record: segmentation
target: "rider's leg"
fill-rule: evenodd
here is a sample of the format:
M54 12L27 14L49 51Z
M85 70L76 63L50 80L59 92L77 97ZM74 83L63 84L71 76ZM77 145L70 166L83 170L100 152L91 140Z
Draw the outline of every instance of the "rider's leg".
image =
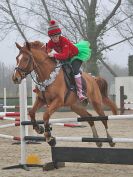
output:
M77 88L77 94L79 98L80 101L86 100L87 98L83 93L82 83L80 71L79 70L82 64L82 61L77 59L78 60L75 60L71 63L72 65L73 70L74 74L74 76Z

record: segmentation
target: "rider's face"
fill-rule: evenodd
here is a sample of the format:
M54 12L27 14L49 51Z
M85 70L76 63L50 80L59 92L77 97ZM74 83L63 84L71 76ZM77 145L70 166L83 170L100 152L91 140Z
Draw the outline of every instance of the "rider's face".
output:
M59 42L59 36L61 35L55 35L50 37L53 42L55 43Z

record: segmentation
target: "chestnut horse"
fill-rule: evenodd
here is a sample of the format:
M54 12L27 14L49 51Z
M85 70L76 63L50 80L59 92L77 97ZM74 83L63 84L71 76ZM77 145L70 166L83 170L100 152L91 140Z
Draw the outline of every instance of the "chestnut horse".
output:
M19 54L16 58L17 62L12 78L15 84L20 84L22 80L29 74L33 71L35 72L36 76L37 91L37 95L36 100L32 108L29 113L33 127L37 133L44 133L45 138L49 145L54 146L55 144L55 138L51 134L51 128L49 122L50 116L59 108L63 106L68 106L76 113L80 116L92 116L84 107L79 104L78 98L75 92L71 91L66 100L64 99L68 89L65 82L63 70L61 64L57 62L53 59L49 58L46 51L46 47L39 41L33 42L26 42L23 47L16 43L16 46L19 50ZM94 78L90 74L83 72L82 76L86 82L87 91L86 95L87 95L89 101L92 105L97 114L101 116L105 116L103 109L103 104L104 104L110 107L113 113L113 114L117 114L117 108L115 104L108 98L107 91L107 82L102 78L98 77ZM44 129L42 126L38 125L36 121L35 116L36 111L44 105L45 103L47 106L46 110L43 115L44 125ZM88 121L92 130L93 137L98 138L98 134L93 121ZM107 121L103 120L102 122L105 128L108 139L112 136L109 134ZM96 142L97 146L100 147L102 146L102 142ZM115 144L113 142L109 142L110 146L114 146ZM45 127L45 133L43 132Z

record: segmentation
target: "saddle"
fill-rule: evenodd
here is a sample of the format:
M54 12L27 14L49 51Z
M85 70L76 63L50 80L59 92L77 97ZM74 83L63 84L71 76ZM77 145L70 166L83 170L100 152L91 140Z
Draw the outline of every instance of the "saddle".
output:
M74 73L70 62L62 62L62 70L63 68L65 82L68 90L65 96L64 102L65 102L67 98L70 93L70 91L73 91L77 96L77 88L74 77ZM87 89L86 82L84 78L82 76L82 71L80 71L82 80L82 85L83 91L86 95Z

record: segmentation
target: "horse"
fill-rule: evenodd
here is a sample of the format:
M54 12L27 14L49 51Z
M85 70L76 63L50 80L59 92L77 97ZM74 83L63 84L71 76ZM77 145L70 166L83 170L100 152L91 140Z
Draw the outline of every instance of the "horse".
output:
M54 138L51 133L51 128L49 122L51 115L59 108L63 106L70 107L71 110L79 115L81 118L87 116L92 116L79 102L76 92L70 90L70 93L65 98L67 91L68 93L68 88L66 84L64 76L64 72L60 63L56 62L55 58L50 58L47 53L46 46L38 40L33 42L27 42L21 47L17 42L15 46L19 49L19 53L16 58L16 66L13 72L12 79L15 84L20 84L23 79L27 77L33 70L36 76L37 94L35 102L32 108L29 112L29 116L30 116L33 127L37 133L42 134L44 133L45 138L47 143L51 146L55 146L56 142ZM107 83L104 79L100 77L96 77L96 78L85 72L82 72L82 76L86 83L86 95L89 101L92 105L94 109L99 116L105 116L103 108L103 104L104 104L110 107L113 113L113 114L117 114L117 108L115 104L109 98L107 94ZM44 105L46 103L46 109L43 115L44 127L37 124L35 116L36 111ZM98 134L95 126L94 121L87 121L91 128L94 138L98 138ZM107 120L102 120L106 133L107 137L111 139L112 138L108 130ZM97 147L102 147L102 142L96 142ZM115 146L115 143L109 141L109 145L112 147Z

